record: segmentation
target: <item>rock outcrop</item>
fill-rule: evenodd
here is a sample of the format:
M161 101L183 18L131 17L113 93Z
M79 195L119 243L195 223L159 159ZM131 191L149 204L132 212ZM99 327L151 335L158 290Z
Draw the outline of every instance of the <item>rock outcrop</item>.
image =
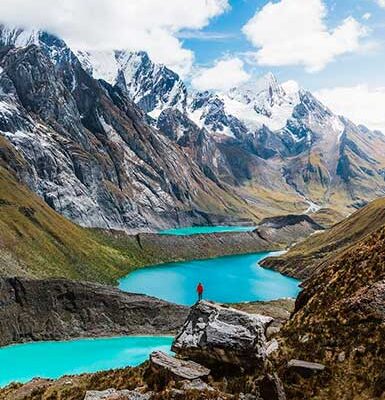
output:
M110 400L195 400L199 399L226 400L287 400L283 386L271 361L267 359L268 353L264 331L273 318L249 314L203 301L194 306L174 344L174 349L178 353L174 357L158 351L152 353L149 361L138 367L114 370L76 376L66 376L57 380L37 379L24 385L10 386L0 391L0 397L9 400L28 400L33 393L45 398L51 393L54 400L85 400ZM194 359L200 359L201 363L197 363Z
M251 315L234 309L222 307L216 304L202 301L193 306L183 327L174 340L172 350L179 356L201 362L205 365L226 365L235 366L246 370L255 368L262 365L266 359L266 341L265 332L268 325L272 322L273 318L257 315Z
M150 367L151 373L156 375L166 382L172 381L180 381L185 380L192 381L198 379L203 379L208 377L211 370L195 362L187 360L182 360L168 355L160 351L155 351L150 356Z
M79 337L89 337L119 335L150 334L170 334L181 327L188 313L187 308L142 295L126 293L114 288L96 284L58 280L34 280L11 278L1 278L0 283L0 345L29 341L52 340L60 340Z
M258 225L255 232L261 237L268 241L272 241L276 243L286 243L291 245L305 238L318 231L324 230L323 226L314 221L309 215L288 215L286 216L282 216L267 218L261 221Z
M293 359L288 362L287 368L289 373L295 373L300 375L306 378L308 378L317 373L321 372L325 370L325 365L318 363L309 362L301 360L300 360Z

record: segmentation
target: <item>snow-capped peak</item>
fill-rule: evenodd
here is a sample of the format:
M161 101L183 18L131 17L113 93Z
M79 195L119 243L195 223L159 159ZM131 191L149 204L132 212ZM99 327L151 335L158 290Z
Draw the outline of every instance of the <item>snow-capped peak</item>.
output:
M239 86L230 90L229 92L230 96L232 93L237 94L241 94L246 97L251 96L249 97L254 98L262 93L271 96L275 95L282 96L286 95L281 85L279 84L277 79L274 74L270 72L258 79L251 81L246 82Z
M199 95L195 95L196 101L191 102L193 109L191 110L192 118L202 126L209 124L209 129L217 133L225 133L230 131L232 135L236 135L240 125L248 131L253 132L265 126L274 131L281 129L285 126L288 120L292 116L294 108L300 103L300 93L298 85L292 82L281 85L271 72L256 80L248 82L230 90L226 93L216 93L216 102L212 97ZM218 107L222 108L222 114L219 118L222 123L214 122L212 116L215 108L215 114L218 115ZM209 98L206 102L202 99ZM238 122L233 126L236 119ZM210 119L206 118L210 115Z
M141 51L135 52L123 50L105 51L85 51L77 50L76 54L78 58L87 72L97 79L102 79L113 85L119 83L125 87L131 99L153 118L157 118L162 111L169 107L174 107L184 112L187 99L187 91L185 85L178 75L163 65L156 64L151 61L146 52Z
M111 85L115 84L118 76L119 70L119 65L116 59L115 51L97 51L75 50L75 53L82 65L85 70L92 76L96 79L102 79L111 84Z

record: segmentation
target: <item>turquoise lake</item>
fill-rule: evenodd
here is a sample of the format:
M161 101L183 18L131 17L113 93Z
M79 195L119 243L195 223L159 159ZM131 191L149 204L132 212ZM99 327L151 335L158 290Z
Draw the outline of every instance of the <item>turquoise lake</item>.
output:
M159 266L148 267L135 271L120 281L120 288L126 291L147 294L179 304L192 305L196 300L196 284L201 281L205 287L204 298L220 302L238 302L276 299L286 297L296 297L299 291L299 281L260 267L259 262L264 258L278 253L257 253L253 254L222 257L213 259L166 264ZM0 386L4 386L12 382L26 382L35 377L54 378L69 374L76 374L137 365L148 359L149 354L156 349L170 353L172 337L149 337L132 337L85 339L61 342L40 342L9 346L0 349Z
M199 234L219 233L222 232L248 232L253 230L256 228L253 226L197 226L193 227L189 227L179 228L165 230L158 232L161 234L175 235L180 236L185 236Z
M130 274L121 280L119 287L124 291L147 294L153 296L179 304L192 305L196 300L196 285L201 281L205 287L204 298L220 302L227 302L264 301L287 297L296 297L299 292L299 281L259 266L259 262L266 257L278 253L255 253L255 254L231 256L205 260L172 263L140 269Z
M61 342L39 342L16 345L0 348L0 387L4 386L12 382L26 382L35 377L56 378L68 374L77 374L87 372L93 372L129 366L136 366L147 360L150 353L155 350L160 350L170 353L172 337L152 337L128 337L93 339L85 339Z

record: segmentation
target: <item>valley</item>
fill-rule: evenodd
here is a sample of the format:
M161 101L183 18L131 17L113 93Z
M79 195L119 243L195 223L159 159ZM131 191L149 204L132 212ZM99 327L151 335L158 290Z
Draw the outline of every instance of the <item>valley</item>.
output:
M328 108L314 93L291 81L283 81L269 71L227 88L197 89L192 82L198 77L186 78L140 49L84 49L46 30L0 24L0 366L0 400L379 400L385 398L385 379L383 371L385 290L385 134L356 123Z

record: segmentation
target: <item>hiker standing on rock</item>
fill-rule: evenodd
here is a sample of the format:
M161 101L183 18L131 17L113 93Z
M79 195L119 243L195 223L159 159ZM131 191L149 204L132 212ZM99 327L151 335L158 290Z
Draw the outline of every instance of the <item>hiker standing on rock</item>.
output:
M196 289L198 296L198 301L201 301L202 299L204 289L202 283L198 282L200 283L198 284Z

